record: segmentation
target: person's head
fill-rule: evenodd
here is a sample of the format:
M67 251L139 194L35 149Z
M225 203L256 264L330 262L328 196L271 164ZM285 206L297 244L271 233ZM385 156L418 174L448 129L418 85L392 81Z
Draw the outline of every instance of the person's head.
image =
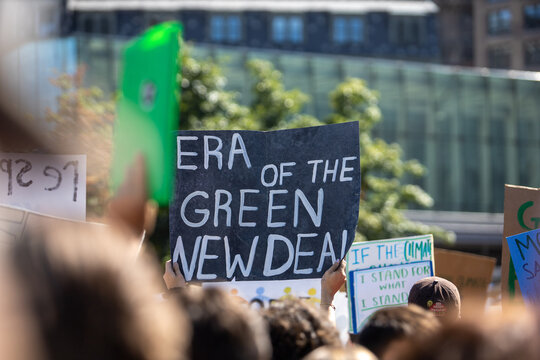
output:
M439 328L440 324L433 314L415 305L405 306L382 308L373 313L366 323L359 334L352 337L353 341L358 344L364 346L375 354L379 358L384 358L386 354L392 351L392 347L394 347L403 341L415 341L431 334Z
M538 316L525 309L511 309L501 313L496 313L446 324L438 331L426 337L420 343L410 344L410 350L403 352L399 360L527 360L540 358L540 342L538 342L538 335L540 331L540 324Z
M53 230L49 228L32 229L24 234L21 239L6 246L1 253L1 273L10 281L0 283L0 293L7 294L13 299L3 301L0 310L1 317L16 306L19 314L10 314L10 322L28 330L23 334L12 333L0 328L0 337L16 338L20 344L17 349L10 349L10 354L24 354L13 358L24 359L131 359L185 359L185 343L189 340L189 333L182 313L172 305L158 300L160 277L156 267L143 253L136 258L137 251L136 246L112 237L104 227L97 230L77 224L64 224Z
M273 359L280 359L284 360L291 359L300 359L317 348L326 345L339 347L341 344L338 332L334 325L326 318L322 315L320 311L311 305L303 301L296 299L288 299L290 300L272 302L269 307L263 311L263 316L268 324L273 348Z
M175 298L188 316L192 327L192 339L189 351L190 359L195 360L227 359L232 360L267 360L271 358L271 345L265 325L259 314L218 288L188 288L181 289L175 294Z
M376 356L370 351L364 347L356 345L352 345L345 347L336 347L326 346L320 347L308 354L303 360L377 360Z
M459 292L456 286L452 282L440 277L434 276L422 279L416 282L412 287L409 293L408 303L417 305L432 312L437 317L443 321L452 321L460 318L461 314L461 300Z

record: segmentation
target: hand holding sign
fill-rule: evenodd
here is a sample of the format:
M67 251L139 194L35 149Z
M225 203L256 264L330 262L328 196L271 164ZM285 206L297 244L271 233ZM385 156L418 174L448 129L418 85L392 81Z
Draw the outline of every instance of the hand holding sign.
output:
M334 298L334 296L344 284L346 279L346 261L339 261L334 264L326 271L321 280L321 304L331 304Z
M165 264L165 272L163 276L164 281L168 289L179 288L186 286L186 282L180 271L178 263L172 263L170 259Z
M334 299L335 295L344 284L346 280L346 263L343 259L334 264L326 271L321 280L321 299L320 308L322 312L327 314L331 322L335 322L334 312L330 312L330 308L335 310Z

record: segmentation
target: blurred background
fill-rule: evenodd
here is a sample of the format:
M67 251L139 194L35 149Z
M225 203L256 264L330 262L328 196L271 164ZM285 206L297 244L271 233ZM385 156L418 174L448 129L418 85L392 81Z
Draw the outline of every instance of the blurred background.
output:
M114 99L119 88L119 73L123 46L150 26L167 20L178 20L184 25L184 38L194 59L209 59L220 67L224 90L233 92L238 103L248 105L253 100L252 81L244 65L251 59L266 59L283 74L282 81L286 89L297 89L308 95L310 101L303 106L302 113L321 119L333 112L327 95L349 76L364 79L368 87L378 92L382 121L373 127L372 136L400 145L405 159L416 159L426 167L425 177L408 177L407 182L420 186L434 198L433 206L428 210L412 205L405 212L406 218L455 232L456 242L445 246L500 258L505 183L540 187L540 120L540 30L540 0L444 0L432 1L334 0L330 1L306 0L115 0L5 0L0 3L0 73L3 87L12 93L11 104L37 129L49 129L69 112L70 100L100 105L93 113L80 114L77 121L91 124L95 116L107 119L110 128L114 117ZM89 169L89 180L104 185L106 175ZM61 97L67 92L83 88L89 91L67 97ZM108 155L104 150L96 162L96 168Z

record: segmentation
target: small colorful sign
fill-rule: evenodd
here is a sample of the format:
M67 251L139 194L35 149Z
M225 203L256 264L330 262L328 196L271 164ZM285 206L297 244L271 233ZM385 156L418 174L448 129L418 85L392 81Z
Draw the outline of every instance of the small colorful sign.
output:
M268 281L212 282L203 283L203 287L219 287L224 289L232 295L237 296L247 301L251 307L256 308L268 307L271 302L278 300L283 300L291 298L300 298L316 305L320 304L321 279L305 279L303 280L290 280Z
M385 307L404 305L408 303L408 295L411 288L416 281L434 275L434 259L433 238L431 234L420 236L354 243L347 255L347 281L349 297L349 327L351 333L358 333L370 315L378 309Z

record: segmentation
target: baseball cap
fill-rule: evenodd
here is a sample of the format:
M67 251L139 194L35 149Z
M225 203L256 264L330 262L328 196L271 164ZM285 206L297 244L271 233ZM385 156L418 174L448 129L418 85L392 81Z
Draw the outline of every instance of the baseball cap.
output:
M416 282L412 287L409 293L408 303L417 305L434 313L434 315L440 318L452 319L456 319L460 318L460 311L461 303L459 291L453 283L441 277L434 276L422 279Z

